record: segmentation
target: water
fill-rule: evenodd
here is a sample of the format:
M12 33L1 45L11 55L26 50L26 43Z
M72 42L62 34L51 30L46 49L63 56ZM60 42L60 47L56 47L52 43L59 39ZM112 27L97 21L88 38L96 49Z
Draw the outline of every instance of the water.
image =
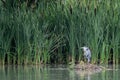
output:
M108 70L93 74L80 74L76 73L76 70L72 69L74 70L69 69L64 66L45 66L47 67L39 66L3 66L5 67L1 66L0 67L0 80L120 80L120 70L118 69L112 70Z

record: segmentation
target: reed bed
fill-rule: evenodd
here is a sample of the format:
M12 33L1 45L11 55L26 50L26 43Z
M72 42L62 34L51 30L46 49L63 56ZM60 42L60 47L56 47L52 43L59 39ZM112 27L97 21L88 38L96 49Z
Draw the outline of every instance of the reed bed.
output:
M67 64L70 62L75 63L79 63L82 59L83 61L83 54L80 48L80 47L85 46L91 47L90 48L92 52L92 56L91 63L107 64L111 63L112 64L119 64L120 62L120 53L119 55L120 49L120 19L119 21L120 15L119 11L120 9L120 1L118 0L68 0L40 1L29 2L25 1L19 1L11 2L8 0L5 1L1 0L0 3L1 8L0 9L0 64L40 64L63 63Z

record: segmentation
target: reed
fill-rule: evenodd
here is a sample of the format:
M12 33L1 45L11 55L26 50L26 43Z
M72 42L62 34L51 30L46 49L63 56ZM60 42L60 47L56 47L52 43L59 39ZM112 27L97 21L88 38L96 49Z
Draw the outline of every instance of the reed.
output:
M119 0L103 0L105 1L99 0L91 0L93 1L87 0L66 0L58 1L60 0L52 1L39 1L31 3L32 2L24 2L26 1L20 2L19 1L11 2L8 0L7 4L4 4L3 0L1 0L0 3L1 8L0 9L0 64L40 64L45 63L43 64L52 63L67 63L71 62L73 63L77 62L77 63L83 60L83 54L80 47L85 46L91 47L90 48L92 52L92 58L91 62L94 63L99 63L103 64L104 63L109 64L107 63L119 64L120 57L119 56L120 46L119 48L120 42L120 23L119 19L120 13L119 14L120 5Z

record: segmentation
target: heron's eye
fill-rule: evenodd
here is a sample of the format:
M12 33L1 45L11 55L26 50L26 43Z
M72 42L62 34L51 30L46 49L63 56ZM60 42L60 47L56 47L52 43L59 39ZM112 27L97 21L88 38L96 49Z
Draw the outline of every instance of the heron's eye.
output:
M89 48L85 49L88 50L88 49Z

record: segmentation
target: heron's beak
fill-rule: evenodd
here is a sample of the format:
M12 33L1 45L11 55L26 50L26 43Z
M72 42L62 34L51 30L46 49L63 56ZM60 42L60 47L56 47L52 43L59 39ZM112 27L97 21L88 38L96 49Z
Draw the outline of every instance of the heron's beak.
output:
M83 47L79 48L82 49L83 49Z

